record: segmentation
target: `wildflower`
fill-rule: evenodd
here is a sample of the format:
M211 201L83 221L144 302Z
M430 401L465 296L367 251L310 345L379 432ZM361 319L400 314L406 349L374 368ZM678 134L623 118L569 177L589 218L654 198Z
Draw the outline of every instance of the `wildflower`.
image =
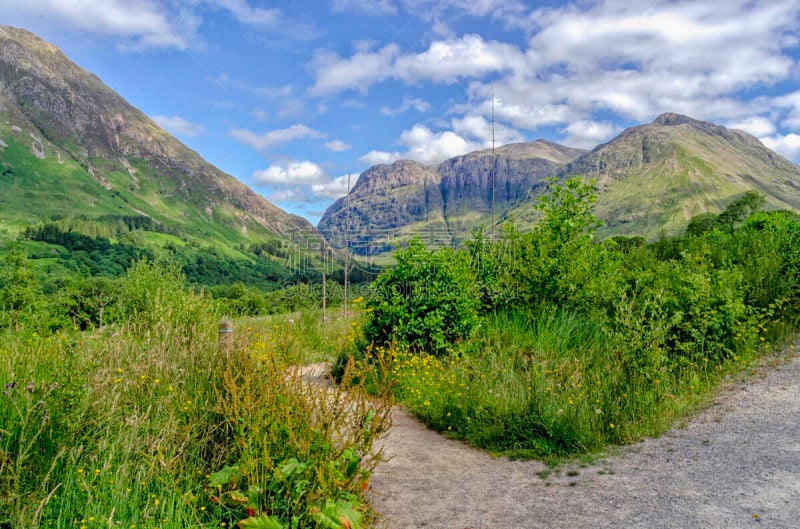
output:
M613 423L609 423L610 428L613 429L615 428L615 424L612 422Z

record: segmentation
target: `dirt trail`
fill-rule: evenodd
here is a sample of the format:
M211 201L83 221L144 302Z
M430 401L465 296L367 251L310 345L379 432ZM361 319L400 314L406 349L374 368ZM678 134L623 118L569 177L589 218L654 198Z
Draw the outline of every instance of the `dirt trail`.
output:
M587 467L566 466L544 478L537 474L547 469L539 462L513 462L501 457L496 459L430 431L400 409L394 410L394 423L385 441L385 455L391 459L380 464L371 480L370 501L383 518L378 526L393 529L420 528L477 529L558 528L574 529L616 527L725 529L751 527L800 529L800 358L793 354L772 361L750 380L724 385L712 405L689 420L685 428L677 428L660 437L625 447Z

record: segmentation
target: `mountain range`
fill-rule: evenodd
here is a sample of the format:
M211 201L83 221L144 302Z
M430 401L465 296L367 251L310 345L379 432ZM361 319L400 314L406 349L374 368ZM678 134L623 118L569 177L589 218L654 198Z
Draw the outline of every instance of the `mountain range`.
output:
M29 225L65 218L99 219L142 218L162 229L144 234L147 244L214 248L233 258L253 259L252 246L286 248L300 235L321 245L323 234L334 248L342 248L347 237L356 254L368 255L384 254L415 234L434 244L456 245L482 224L492 229L510 221L525 230L536 220L534 205L550 178L561 180L580 175L595 180L598 190L596 214L603 223L599 236L638 235L648 237L681 232L695 214L720 211L743 193L754 189L765 195L767 208L800 209L800 167L767 148L750 134L677 114L663 114L648 124L632 127L590 151L567 147L541 139L473 152L430 165L408 160L372 167L361 174L350 194L329 206L316 228L303 218L284 212L231 176L211 165L110 89L100 79L73 63L57 47L24 30L0 25L0 217L0 233L20 233Z
M335 246L342 247L344 226L350 218L350 239L358 252L368 256L383 253L395 244L415 235L435 244L453 244L462 240L481 223L491 229L493 208L496 225L512 221L523 230L535 221L534 201L545 191L549 177L561 180L580 175L596 182L598 193L595 214L602 223L600 237L618 235L653 237L681 232L693 216L708 212L717 213L742 194L753 189L765 195L767 208L800 210L800 167L772 151L750 134L674 113L664 113L651 123L626 129L616 137L588 152L540 140L471 153L446 160L433 167L406 160L372 167L361 175L349 196L336 202L325 213L317 227ZM492 179L494 179L494 205L492 209Z
M174 244L210 245L236 256L242 247L266 241L286 242L297 232L319 239L316 229L303 218L286 213L231 176L213 166L119 96L94 75L74 64L55 46L22 29L0 26L0 186L0 227L12 234L31 224L48 220L81 216L85 218L145 217L177 236L158 234Z

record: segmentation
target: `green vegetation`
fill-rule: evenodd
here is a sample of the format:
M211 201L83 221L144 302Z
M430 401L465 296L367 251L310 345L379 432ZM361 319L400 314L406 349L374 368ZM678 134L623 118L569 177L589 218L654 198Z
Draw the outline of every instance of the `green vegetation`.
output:
M703 401L724 375L742 370L796 329L800 297L800 217L787 211L757 212L762 200L752 192L734 201L708 228L682 237L662 238L649 244L639 238L594 242L593 187L574 178L561 185L553 185L537 206L542 219L526 234L509 227L501 240L492 242L479 230L465 249L428 251L415 244L397 252L397 267L384 271L369 296L361 334L352 350L341 355L341 367L349 354L373 375L363 375L374 388L387 387L421 419L434 428L488 450L526 457L560 457L595 451L610 443L622 443L663 432L673 421ZM465 302L469 299L481 301L479 308Z
M43 333L41 322L52 318L28 260L17 250L6 254L0 268L3 327L0 344L0 528L68 528L112 526L146 528L222 527L339 529L361 527L366 509L361 497L377 455L371 443L386 426L388 406L353 387L346 392L308 384L291 365L315 351L319 343L344 343L350 340L349 321L323 325L312 311L268 320L240 320L230 342L217 341L218 312L209 297L189 291L177 267L137 261L119 283L112 302L102 281L87 286L85 311L108 309L117 323L93 332L77 332L66 326L54 333ZM89 294L93 287L103 294Z

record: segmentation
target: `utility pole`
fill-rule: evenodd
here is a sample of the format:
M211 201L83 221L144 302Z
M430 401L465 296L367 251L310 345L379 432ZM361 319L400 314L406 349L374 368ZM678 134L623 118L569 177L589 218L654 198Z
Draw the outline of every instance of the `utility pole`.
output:
M327 253L327 249L325 245L325 241L324 238L321 242L322 272L322 322L324 323L326 320L326 289Z
M495 107L494 90L492 85L491 95L492 97L492 159L491 182L491 243L494 243L495 218L494 214L495 202L495 180L496 166L495 137Z
M350 197L351 175L352 174L348 173L347 187L346 206L345 244L345 257L344 280L344 303L343 307L344 317L348 318L348 287L349 265L349 242L350 219Z

